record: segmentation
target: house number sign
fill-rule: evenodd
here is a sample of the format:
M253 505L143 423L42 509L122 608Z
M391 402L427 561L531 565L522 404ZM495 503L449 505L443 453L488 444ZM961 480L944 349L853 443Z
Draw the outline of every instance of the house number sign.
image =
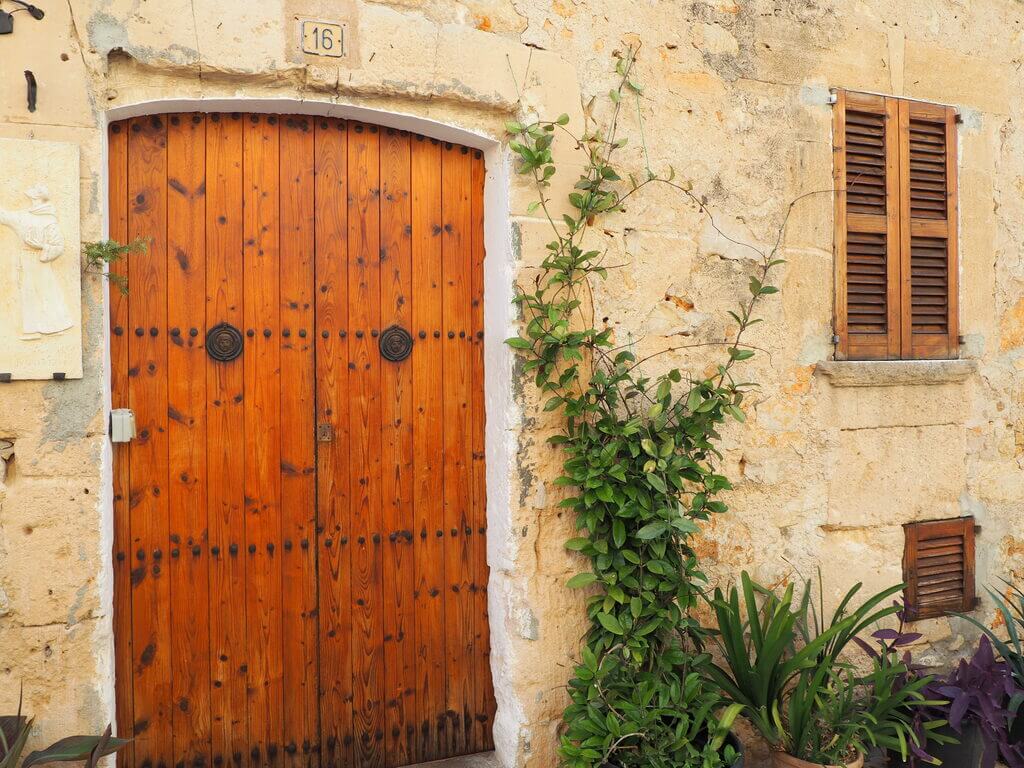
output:
M312 19L300 19L302 51L307 54L335 58L345 58L347 54L347 41L346 37L347 25L343 23Z

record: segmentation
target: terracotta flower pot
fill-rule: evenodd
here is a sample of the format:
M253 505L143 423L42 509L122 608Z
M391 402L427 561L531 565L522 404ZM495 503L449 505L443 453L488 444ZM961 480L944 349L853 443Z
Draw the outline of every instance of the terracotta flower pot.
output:
M843 766L825 766L822 764L805 761L781 752L772 752L772 768L863 768L864 763L864 759L863 755L858 755L857 759Z

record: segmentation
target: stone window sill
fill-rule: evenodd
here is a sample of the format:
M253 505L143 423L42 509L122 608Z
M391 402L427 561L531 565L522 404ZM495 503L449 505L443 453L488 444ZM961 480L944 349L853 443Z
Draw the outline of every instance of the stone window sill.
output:
M817 364L816 371L827 377L831 385L837 387L867 387L931 385L954 383L961 383L976 373L978 366L976 360L958 359L951 360L875 361L822 361Z

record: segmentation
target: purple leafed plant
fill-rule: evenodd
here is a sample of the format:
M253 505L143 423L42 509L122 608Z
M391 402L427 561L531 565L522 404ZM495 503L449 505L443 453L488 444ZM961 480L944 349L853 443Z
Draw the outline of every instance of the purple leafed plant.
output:
M936 764L937 760L929 752L934 745L949 744L954 741L943 728L947 723L957 738L965 736L967 728L973 725L980 730L984 749L980 768L993 768L998 758L1011 768L1024 768L1024 745L1011 742L1009 731L1014 715L1010 709L1010 702L1024 695L1024 691L1013 677L1009 665L996 658L990 640L983 634L971 659L962 659L946 678L935 678L921 691L925 697L937 703L927 708L919 708L913 713L914 733L919 743L908 744L910 756L906 766L914 768ZM877 648L858 640L858 644L874 659L888 659L905 665L907 676L926 677L927 673L925 666L913 662L911 652L903 647L920 640L921 634L904 631L904 615L902 611L896 614L900 620L900 629L881 629L871 635L878 643Z
M973 723L978 726L982 734L984 745L982 768L991 768L999 758L1011 768L1024 768L1024 746L1010 742L1009 729L1014 716L1009 709L1009 702L1017 695L1024 693L1012 676L1009 666L1003 661L997 660L988 637L983 635L973 656L969 659L962 659L947 679L935 684L936 693L949 700L948 717L950 727L958 734L962 733L965 725Z
M1010 703L1024 698L1024 689L1014 677L1010 665L996 657L990 639L983 634L972 657L960 660L947 677L934 677L922 691L925 698L936 703L926 708L917 708L912 714L916 743L908 743L909 759L906 764L912 768L937 764L937 760L931 753L936 746L955 742L949 731L958 739L967 735L969 727L976 726L980 732L984 749L980 768L993 768L999 759L1011 768L1024 768L1024 744L1011 742L1010 727L1015 717ZM900 621L899 629L881 629L872 634L877 646L857 639L859 646L874 659L905 666L905 677L929 677L927 668L913 661L911 652L907 647L923 637L918 633L905 631L905 614L901 611L896 614Z
M902 609L895 614L900 623L898 629L886 628L875 631L871 636L877 642L876 647L858 637L853 639L875 662L893 665L902 665L905 671L897 678L896 685L905 685L914 680L929 677L929 681L920 693L930 702L928 706L916 707L906 713L912 724L913 740L908 740L907 747L909 754L905 765L911 768L936 764L938 760L929 753L929 746L952 743L956 740L942 732L948 721L948 701L937 689L939 681L929 674L925 666L914 662L911 651L906 647L921 639L921 633L905 631L905 614Z

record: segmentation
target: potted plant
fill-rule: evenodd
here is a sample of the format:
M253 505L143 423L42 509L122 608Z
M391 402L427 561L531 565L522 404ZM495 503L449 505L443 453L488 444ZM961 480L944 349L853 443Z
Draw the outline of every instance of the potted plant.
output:
M996 659L990 639L983 635L971 659L962 659L946 679L932 683L937 694L950 701L941 711L948 718L949 727L958 739L959 744L949 744L928 751L944 765L966 768L994 768L998 759L1011 768L1024 768L1024 750L1019 743L1013 743L1010 736L1011 724L1014 718L1009 708L1010 701L1019 700L1023 692L1014 679L1006 662ZM928 764L922 759L908 763L912 765Z
M1006 664L1015 684L1016 692L1005 705L1012 717L1008 737L1009 743L1015 745L1024 744L1024 716L1018 716L1024 695L1024 645L1020 637L1024 631L1024 591L1012 582L1003 579L1006 590L1005 596L991 588L986 589L996 605L1008 637L1004 640L991 628L969 615L957 614L982 630L994 646L1000 657Z
M742 596L734 586L727 597L717 588L712 603L716 616L722 664L711 664L708 671L730 701L744 706L744 713L773 749L773 768L811 768L815 766L861 767L869 746L897 749L906 755L907 745L920 741L912 722L913 709L939 703L926 698L923 691L931 678L908 676L906 666L890 657L872 659L870 672L863 674L841 656L849 644L868 627L898 612L898 606L879 607L903 587L895 586L874 595L855 608L852 604L861 585L856 585L845 596L828 622L811 606L809 582L800 601L794 605L794 584L781 593L754 583L745 571L741 576Z
M940 683L923 665L914 662L909 646L921 639L921 634L905 630L905 614L902 604L894 603L899 624L898 628L879 629L871 634L872 644L859 637L852 638L876 664L900 664L903 671L894 679L895 685L903 686L913 679L928 678L921 692L932 704L925 706L915 704L907 709L906 713L916 738L908 740L904 750L889 750L886 755L886 765L903 768L938 764L961 765L958 758L950 762L947 756L955 754L944 750L960 747L960 740L948 725L948 701L943 699L937 688Z
M22 760L22 755L33 726L33 719L23 715L21 711L21 697L19 696L18 714L8 716L0 716L0 768L30 768L34 765L53 762L70 762L85 761L85 768L96 768L100 758L112 754L128 743L128 740L111 737L110 725L101 736L71 736L61 739L45 748L31 752Z

